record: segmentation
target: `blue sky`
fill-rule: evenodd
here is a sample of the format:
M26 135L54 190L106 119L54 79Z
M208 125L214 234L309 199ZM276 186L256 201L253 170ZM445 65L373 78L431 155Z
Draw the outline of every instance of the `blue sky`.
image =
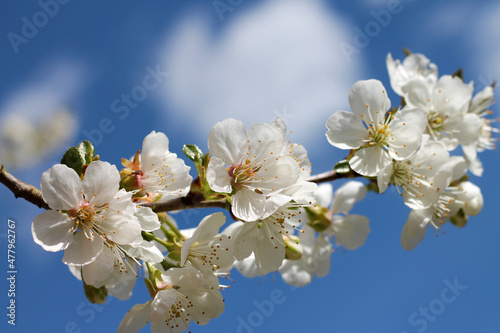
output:
M391 91L385 64L386 53L402 59L402 47L427 55L438 67L441 76L463 67L466 82L473 80L477 90L500 78L499 4L494 1L410 1L366 0L354 2L313 1L191 1L187 4L175 2L62 2L31 0L0 5L1 40L0 122L15 113L39 127L55 108L68 107L76 119L74 127L68 127L55 149L31 158L20 157L21 164L10 169L14 175L37 186L42 172L59 161L66 148L93 137L100 158L118 166L122 157L129 157L140 148L144 136L153 130L168 134L171 151L181 154L182 144L195 143L207 152L206 141L211 125L228 117L240 118L248 126L282 116L287 122L291 140L305 144L315 173L327 171L346 154L328 144L324 136L326 119L336 110L348 110L347 92L356 80L377 78ZM226 308L222 316L205 326L192 326L192 332L280 332L285 331L386 332L498 332L500 325L500 250L497 188L500 184L496 168L500 160L498 151L487 151L480 155L486 169L483 176L470 178L484 193L484 210L462 229L446 224L444 234L434 237L430 231L418 248L408 253L400 246L400 234L409 211L394 191L379 196L371 193L352 211L369 217L371 230L365 245L355 251L339 250L333 253L330 275L298 290L285 285L278 274L249 280L234 272L230 289L224 292ZM135 303L143 303L150 297L139 278L131 300L122 302L112 298L105 305L89 305L80 284L61 262L62 253L48 253L32 241L31 220L42 211L13 195L0 185L0 249L7 253L7 218L16 220L16 327L7 324L8 285L3 277L0 290L3 313L0 325L2 332L114 332L124 315ZM193 211L175 216L181 226L194 227L208 211ZM347 43L357 50L349 55L341 50ZM22 26L38 21L36 32ZM274 300L272 312L259 309ZM396 95L389 94L394 106L400 104ZM422 311L430 307L436 311L425 316ZM7 277L6 258L0 265ZM225 12L215 6L220 3L227 4ZM493 105L494 116L498 117L498 107ZM51 15L39 14L45 8Z

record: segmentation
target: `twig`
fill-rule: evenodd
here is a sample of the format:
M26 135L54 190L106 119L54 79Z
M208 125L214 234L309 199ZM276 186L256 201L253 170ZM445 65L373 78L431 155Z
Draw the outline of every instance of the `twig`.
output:
M47 203L43 199L41 191L34 186L23 182L18 179L5 170L3 165L0 163L0 182L5 185L8 189L12 191L16 198L22 198L35 205L41 208L50 209Z
M337 180L337 179L350 178L358 177L362 176L358 174L351 170L350 172L346 173L338 173L334 170L332 170L308 177L306 180L310 182L319 183Z

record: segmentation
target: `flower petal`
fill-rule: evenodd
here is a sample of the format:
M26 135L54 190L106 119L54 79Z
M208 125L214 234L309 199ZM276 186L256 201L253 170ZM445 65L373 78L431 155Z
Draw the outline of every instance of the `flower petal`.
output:
M330 210L335 214L340 213L346 213L350 211L356 202L360 201L366 196L367 190L364 184L360 182L356 181L349 181L343 185L335 192L333 202Z
M327 129L326 136L330 144L341 149L354 149L359 148L362 144L362 138L367 137L367 129L363 126L361 118L351 112L343 111L338 111L328 118L326 125Z
M101 237L96 235L90 241L85 234L80 231L75 234L72 242L65 251L62 261L66 264L71 265L75 265L79 266L88 264L95 260L104 248L103 241Z
M216 192L227 193L231 193L232 190L231 181L232 180L227 171L223 160L214 156L210 160L208 165L206 174L207 178L207 182L209 183L211 189Z
M149 322L149 319L151 311L151 305L152 301L151 300L143 304L137 304L132 307L127 313L122 320L118 328L118 333L136 333Z
M104 280L106 280L113 271L115 260L114 254L108 248L104 248L99 255L94 261L89 264L82 267L82 273L83 279L86 284L99 288L104 285Z
M237 165L244 154L246 153L248 141L246 129L244 125L241 121L229 118L215 124L211 129L208 140L208 147L213 156L217 157L223 160L224 163L228 165Z
M369 223L369 219L367 217L360 215L350 215L346 216L340 216L334 217L332 221L332 228L339 244L350 250L354 250L361 246L365 243L367 236L370 231Z
M43 198L52 209L57 210L69 210L78 207L82 199L81 190L82 192L82 183L79 176L73 169L61 164L57 164L43 173L40 184Z
M153 131L145 137L143 141L141 155L141 168L143 171L164 158L168 154L169 150L169 141L167 137L164 133Z
M349 102L353 113L359 117L364 114L366 116L367 112L371 113L371 117L367 117L367 119L377 119L377 111L383 115L390 108L391 104L384 86L380 81L371 79L372 80L359 81L354 84L349 92Z
M375 146L374 147L364 148L356 152L349 162L352 169L356 172L362 175L369 176L375 176L384 168L390 164L392 159L389 156L381 147Z
M91 201L96 204L103 204L108 203L112 200L119 189L120 177L117 167L106 162L100 161L94 161L87 167L83 181L83 190L86 196L87 200Z
M238 218L245 221L256 221L264 214L265 210L265 206L266 196L255 192L246 188L243 188L231 197L232 201L232 213Z
M409 215L408 219L404 225L401 237L401 244L405 250L411 250L415 248L423 239L426 233L426 228L432 214L432 208L428 209L420 210L412 210Z
M39 244L44 250L54 252L66 249L73 240L73 234L72 227L74 226L74 222L65 214L55 211L49 210L37 215L34 219L32 225L32 233L35 243Z

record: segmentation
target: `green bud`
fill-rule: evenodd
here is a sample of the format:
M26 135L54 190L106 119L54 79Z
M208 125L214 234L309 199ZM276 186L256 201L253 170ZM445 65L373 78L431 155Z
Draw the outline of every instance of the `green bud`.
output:
M305 210L309 219L309 224L315 231L320 232L324 231L331 225L330 212L326 207L316 206L318 207L305 207Z
M455 226L459 227L463 227L467 224L468 218L468 217L463 210L464 209L459 209L457 213L453 216L450 219L450 220Z

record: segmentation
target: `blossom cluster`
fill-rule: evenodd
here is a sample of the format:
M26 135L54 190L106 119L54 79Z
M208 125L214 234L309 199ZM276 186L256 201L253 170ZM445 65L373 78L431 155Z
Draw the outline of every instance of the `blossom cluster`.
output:
M377 80L359 81L350 89L349 98L352 112L340 111L332 115L327 122L327 139L334 147L353 150L348 162L353 171L363 176L376 178L379 192L383 193L390 185L394 185L403 197L405 204L412 209L401 236L401 244L406 250L413 249L424 238L428 224L437 230L449 220L460 226L468 215L478 215L483 203L480 188L467 180L467 169L476 176L481 176L483 169L477 153L488 149L495 149L495 140L491 135L499 130L490 125L495 121L485 117L492 112L487 110L493 100L493 88L489 85L473 97L473 83L466 84L459 75L445 75L439 78L437 66L421 54L409 54L402 63L388 54L387 65L392 88L403 100L404 108L392 108L385 87ZM462 147L463 156L451 154L458 146Z
M495 146L492 134L498 132L487 117L493 97L493 87L487 87L473 97L473 87L457 76L438 77L436 66L421 54L411 54L402 62L386 57L392 89L403 98L404 107L392 108L386 89L380 81L370 80L355 83L348 95L352 111L337 111L326 122L326 137L334 147L350 150L345 160L338 163L333 171L339 178L360 177L364 182L352 180L343 183L335 192L329 183L317 186L305 146L289 141L285 122L279 118L270 123L260 123L247 128L239 119L226 119L213 126L208 137L208 155L192 144L184 146L183 152L195 164L198 175L194 180L186 163L169 149L169 140L164 133L154 131L145 137L142 146L130 159L122 159L123 170L99 159L88 141L68 151L61 162L43 173L40 186L43 198L51 209L35 217L32 226L33 240L47 251L64 251L63 261L75 277L83 281L87 298L92 302L103 303L108 294L123 300L130 297L137 277L143 274L150 298L144 303L133 306L119 325L118 333L137 332L150 322L152 332L179 332L188 330L192 323L203 325L222 314L225 306L221 291L227 288L219 281L236 268L243 276L252 277L278 272L287 284L304 287L315 277L325 277L330 269L330 257L336 248L355 250L364 244L370 231L369 220L366 216L350 213L356 203L364 199L369 190L383 194L392 184L411 211L402 232L401 243L406 250L413 249L422 241L428 225L438 230L448 221L463 227L469 215L478 215L483 203L480 188L468 181L467 170L478 177L483 172L478 153ZM194 229L183 229L160 207L168 202L183 207L214 203L229 210L227 215L219 212L205 216ZM458 146L462 147L463 156L452 153ZM235 221L226 221L226 215Z

